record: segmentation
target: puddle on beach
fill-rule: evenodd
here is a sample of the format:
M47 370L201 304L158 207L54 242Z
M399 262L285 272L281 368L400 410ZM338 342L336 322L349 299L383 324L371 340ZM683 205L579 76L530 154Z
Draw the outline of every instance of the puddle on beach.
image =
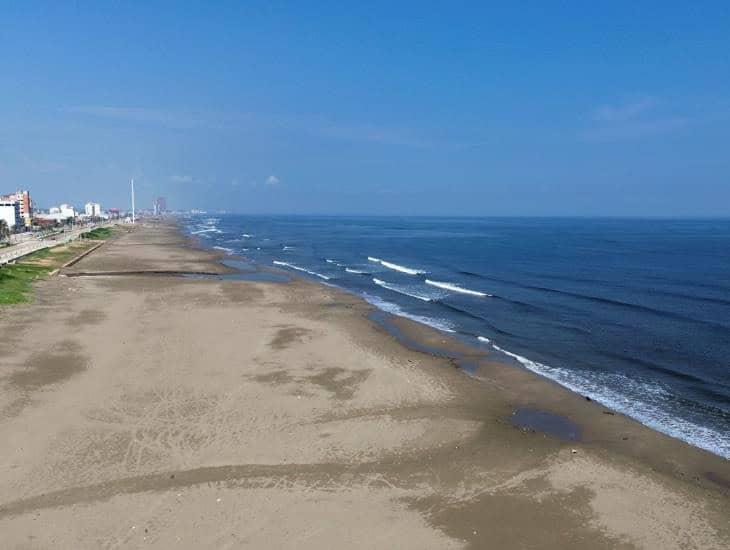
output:
M284 274L262 269L256 263L243 260L224 260L222 264L237 271L235 273L221 274L185 274L186 278L202 279L232 280L262 282L283 283L291 282L291 278Z
M520 408L510 417L510 421L516 426L522 428L526 428L551 435L560 439L571 441L580 441L581 437L580 428L570 420L562 416L542 410L531 408Z

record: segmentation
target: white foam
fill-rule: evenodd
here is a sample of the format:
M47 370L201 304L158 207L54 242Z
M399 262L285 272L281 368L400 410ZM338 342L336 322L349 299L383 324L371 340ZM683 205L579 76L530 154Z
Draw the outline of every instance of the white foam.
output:
M196 234L213 233L223 233L218 228L214 227L204 227L204 228L196 230L197 231L191 231L191 234L198 235Z
M285 246L284 245L283 250L292 250L295 248L291 246Z
M481 336L477 336L477 338L480 342L487 343L491 343L491 340L488 338Z
M452 324L445 320L439 319L434 319L427 317L409 313L396 304L386 301L379 297L371 295L367 293L363 293L363 297L367 302L376 307L391 314L407 318L420 323L445 332L454 333L455 331Z
M426 278L425 283L430 285L447 290L459 293L481 297L490 297L493 295L486 293L482 292L464 288L449 282L435 281L427 279Z
M329 259L325 259L326 262L331 264L335 264L336 263L335 260Z
M390 269L403 273L411 275L423 274L427 272L422 270L403 266L374 257L368 256L367 259L372 262L379 263L383 266Z
M254 235L244 233L242 236L244 238L252 238L253 236Z
M214 249L217 249L225 252L229 255L232 255L234 252L234 250L230 248L219 246L213 246Z
M346 272L354 274L368 274L368 272L346 267L345 270Z
M678 418L672 404L673 394L655 381L642 381L620 374L595 371L591 372L578 372L558 367L554 367L537 362L492 344L494 349L514 359L529 370L555 381L573 392L589 397L607 407L627 415L655 430L726 458L730 460L730 436L721 433L687 419ZM645 399L648 394L651 399ZM619 392L613 388L620 388Z
M273 260L273 264L290 268L299 271L307 273L325 280L329 280L331 277L324 275L290 263L276 260Z
M432 301L432 298L425 296L420 295L414 292L408 290L404 287L400 285L396 285L376 278L372 278L373 282L377 285L392 291L412 297L420 300L429 302Z

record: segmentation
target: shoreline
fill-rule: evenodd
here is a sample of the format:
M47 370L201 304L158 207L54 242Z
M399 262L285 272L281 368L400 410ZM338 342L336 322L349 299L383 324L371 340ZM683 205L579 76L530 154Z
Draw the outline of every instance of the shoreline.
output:
M22 547L32 535L38 545L86 548L114 545L193 548L238 545L322 548L335 546L425 548L535 547L548 548L723 548L730 540L730 529L724 520L730 512L728 461L651 430L528 371L498 362L435 330L406 319L377 314L375 307L343 290L292 277L286 281L248 280L219 262L227 256L201 248L174 226L143 223L36 287L36 300L0 317L0 331L12 346L0 378L0 435L6 443L0 452L0 525L9 547ZM449 354L475 366L474 375L465 375ZM530 429L532 423L556 435Z
M490 381L493 376L492 372L503 367L518 369L548 384L550 388L565 392L589 403L583 412L583 403L577 404L580 414L569 408L561 408L559 415L577 424L573 417L582 417L585 412L603 429L608 429L609 433L595 438L621 442L621 447L631 447L624 438L630 433L636 437L646 437L642 430L631 429L634 423L654 434L664 437L730 464L730 460L722 455L651 426L632 416L603 403L599 399L586 396L555 379L528 367L513 353L496 347L496 354L482 346L467 342L466 337L452 334L406 316L384 310L357 293L331 283L319 281L278 267L258 264L255 260L208 245L201 239L186 232L176 220L176 224L183 235L190 240L191 246L220 255L220 261L231 260L235 261L242 260L265 272L283 273L288 277L308 283L334 288L368 305L372 310L366 316L372 321L382 326L389 335L408 348L450 361L469 376L482 383ZM726 479L709 470L701 473L713 486L730 487L730 476ZM600 414L621 418L628 423L625 427L615 422L606 422L592 414L596 408L601 408ZM395 322L372 319L373 315L383 318L394 318ZM538 426L527 424L526 428L539 430Z
M663 308L641 312L631 303L644 303L644 297L627 295L593 307L590 288L544 297L545 292L553 292L543 280L512 282L497 277L490 283L489 271L461 272L456 264L431 258L416 236L414 244L420 250L419 254L399 256L397 250L387 253L387 243L373 244L376 255L400 262L385 270L377 256L365 261L364 243L355 250L342 249L338 244L318 241L316 236L328 226L320 224L311 236L306 224L302 228L306 236L287 235L286 225L271 219L272 227L236 217L180 219L182 228L198 235L204 244L232 253L234 247L243 255L269 266L273 263L291 274L298 270L311 273L315 282L323 279L361 297L378 308L451 333L468 344L495 352L502 362L519 365L663 433L730 460L729 422L723 406L722 365L722 335L684 324L704 317L700 310L676 322L653 318ZM456 293L438 293L424 281L426 275L404 276L429 269L431 276L496 295L487 300L466 300ZM614 285L597 285L597 295L611 295ZM526 291L540 307L523 315L522 308L531 307ZM240 230L256 234L245 236L259 239L248 242L236 234L240 223ZM315 253L308 249L307 241L324 249ZM377 264L374 274L365 275L374 260ZM645 298L651 305L653 292L646 289ZM607 279L621 276L607 268ZM282 243L266 243L265 235ZM633 322L641 337L629 330ZM682 302L663 309L682 308ZM388 282L377 279L381 271ZM710 304L706 315L714 314ZM595 320L583 323L581 318ZM348 233L346 239L357 238Z

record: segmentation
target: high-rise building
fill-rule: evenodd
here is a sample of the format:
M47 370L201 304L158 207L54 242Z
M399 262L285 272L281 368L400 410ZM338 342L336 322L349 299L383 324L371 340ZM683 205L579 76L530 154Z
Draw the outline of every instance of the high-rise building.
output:
M159 215L167 211L166 198L161 196L155 198L153 202L153 210L155 215Z
M22 221L22 225L29 227L32 225L33 209L31 197L29 191L25 190L19 190L14 193L6 195L0 195L0 201L7 203L10 202L17 202L19 207L20 216Z
M0 220L4 220L11 231L17 231L19 227L23 227L23 219L20 212L20 204L16 201L10 201L0 200Z
M94 203L90 202L85 204L85 212L86 216L93 218L100 218L102 214L101 205L98 203Z

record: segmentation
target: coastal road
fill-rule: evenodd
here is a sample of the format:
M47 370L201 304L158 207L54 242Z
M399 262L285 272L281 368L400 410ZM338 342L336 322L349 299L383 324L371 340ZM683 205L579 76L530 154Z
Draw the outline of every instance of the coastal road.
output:
M87 227L76 229L51 236L42 240L38 240L34 238L30 238L9 247L0 250L0 266L16 260L31 253L47 248L60 245L77 239L83 234L99 227L111 225L113 223L109 223L98 224L93 227Z

